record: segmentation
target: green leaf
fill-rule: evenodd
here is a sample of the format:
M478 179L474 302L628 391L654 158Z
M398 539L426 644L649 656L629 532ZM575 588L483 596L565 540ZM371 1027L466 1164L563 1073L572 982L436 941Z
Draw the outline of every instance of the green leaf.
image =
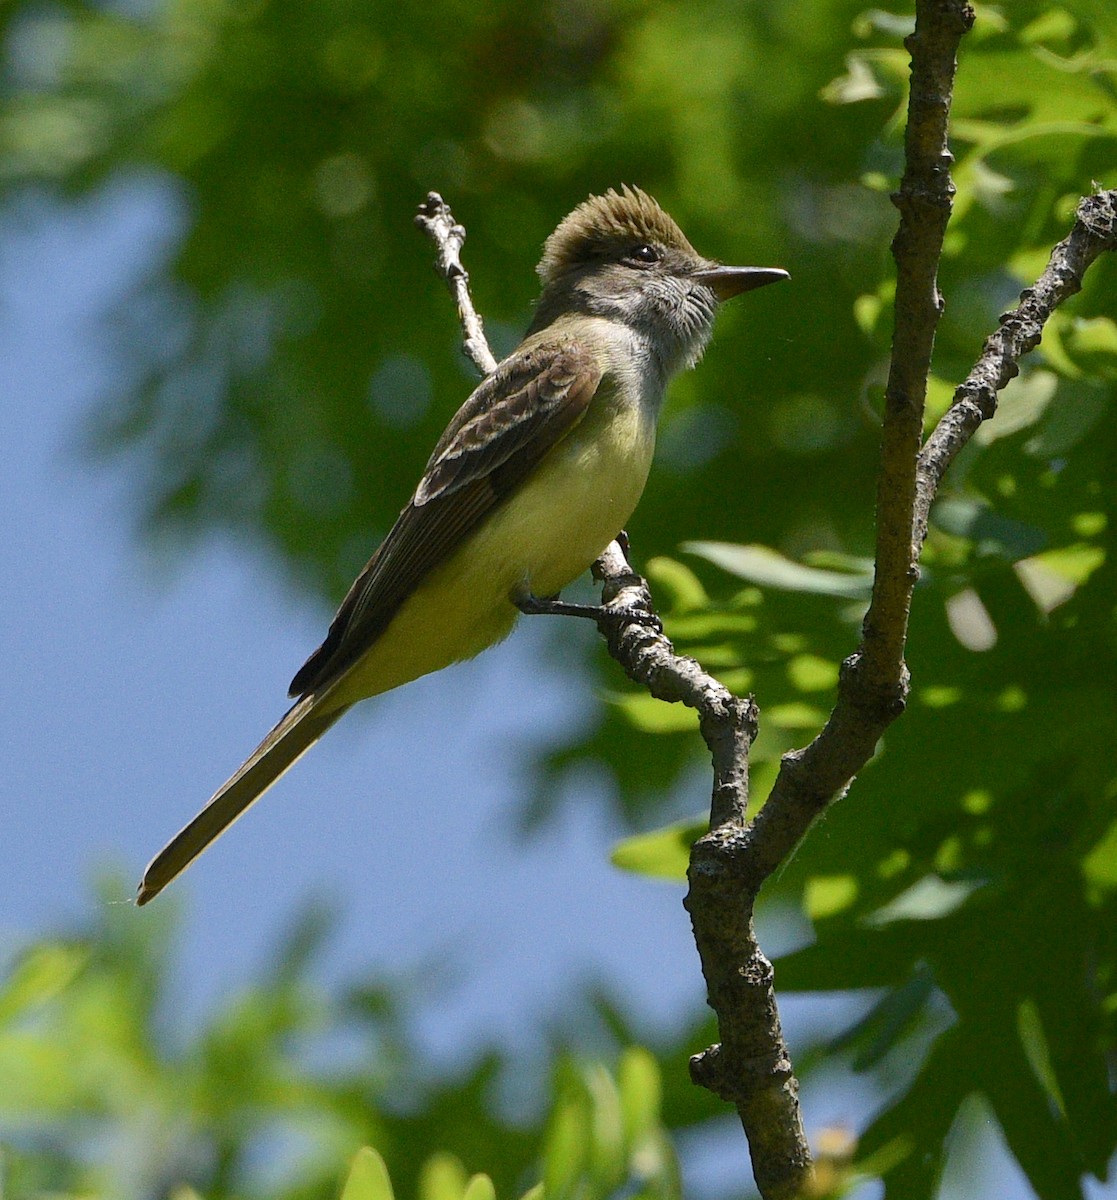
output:
M204 1197L197 1191L188 1185L183 1184L175 1187L170 1196L170 1200L204 1200Z
M980 881L943 880L938 875L927 875L914 883L901 894L865 918L867 924L881 926L898 921L923 920L936 920L947 916L963 905L981 885Z
M811 879L805 894L804 903L806 914L814 921L823 920L851 908L858 896L859 886L856 877L851 874L828 876L817 876Z
M665 556L657 556L646 562L645 573L661 608L674 614L707 608L709 598L700 580L685 564Z
M387 1168L383 1158L372 1147L364 1147L358 1151L353 1160L339 1200L394 1200L393 1190Z
M425 1162L419 1177L418 1194L421 1200L462 1200L468 1181L467 1173L464 1166L456 1156L445 1152L432 1154Z
M636 1147L659 1130L660 1110L662 1088L659 1067L654 1056L642 1047L628 1047L622 1055L617 1072L625 1140L630 1147Z
M888 990L863 1017L833 1039L830 1044L831 1050L839 1050L849 1047L859 1047L852 1063L853 1069L859 1072L867 1071L879 1063L907 1032L914 1027L934 992L934 984L931 972L922 963L913 972L911 978L898 988Z
M872 576L866 572L843 573L811 567L792 561L773 549L760 545L740 545L718 542L692 541L683 544L682 550L705 559L734 575L764 587L846 598L866 598L871 594Z
M975 436L980 446L1013 435L1036 424L1046 415L1056 395L1059 383L1058 377L1050 370L1032 370L1011 381L998 398L998 407L994 418L981 426Z
M551 1115L543 1156L543 1187L548 1200L560 1200L570 1194L576 1181L587 1168L592 1142L591 1118L583 1097L568 1095L560 1098Z
M657 734L691 732L697 729L698 717L696 711L683 704L663 701L645 692L611 693L605 698L614 705L637 730L646 733Z
M626 1178L626 1150L621 1099L616 1082L602 1064L595 1064L587 1069L585 1080L592 1107L592 1134L588 1173L603 1194L612 1193Z
M484 1174L476 1174L470 1178L469 1182L463 1194L462 1200L495 1200L495 1190L491 1178Z
M1042 1019L1034 1001L1026 997L1017 1006L1017 1032L1027 1060L1037 1080L1043 1087L1062 1118L1066 1120L1066 1105L1061 1093L1052 1062L1050 1047L1044 1031Z
M837 687L840 666L835 662L810 654L799 654L789 659L787 665L788 678L795 690L804 692L825 691Z
M964 537L973 542L975 551L980 555L998 556L1013 561L1032 557L1045 548L1047 539L1042 531L1001 515L988 506L975 501L959 499L949 499L938 502L932 510L932 521L938 527L956 536Z
M615 846L609 860L622 869L654 877L685 882L692 844L708 829L708 821L697 820L681 822L623 840Z
M1117 891L1117 818L1107 826L1105 832L1083 860L1082 867L1085 879L1094 887L1108 891Z
M15 1020L30 1010L47 1003L70 985L89 960L90 952L87 947L55 942L46 942L31 949L22 956L0 989L0 1027Z
M986 1052L977 1051L978 1076L1013 1153L1038 1195L1051 1200L1084 1200L1080 1177L1082 1165L1066 1125L1051 1102L1049 1095L1034 1073L1020 1042L1015 1038L1000 1045L995 1060Z
M819 941L777 959L775 964L778 987L786 991L842 991L901 986L909 979L920 954L920 948L909 935L908 929L896 924L879 931L838 925L833 932L818 930Z
M1111 318L1101 316L1087 319L1080 318L1073 321L1067 330L1062 346L1081 369L1088 373L1108 378L1117 377L1117 324Z

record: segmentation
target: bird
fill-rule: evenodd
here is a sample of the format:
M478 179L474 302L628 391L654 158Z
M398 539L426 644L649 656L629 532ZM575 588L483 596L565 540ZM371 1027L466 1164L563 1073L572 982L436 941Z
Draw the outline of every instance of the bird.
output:
M322 643L295 674L288 694L295 702L203 809L150 861L139 886L136 904L148 904L354 705L480 652L507 637L521 612L564 611L558 594L586 570L626 525L644 489L653 457L657 420L670 378L696 365L709 341L719 303L790 276L782 268L728 267L698 254L673 218L646 192L626 185L588 198L564 218L545 242L538 270L541 292L524 339L470 394L440 437L407 504L345 596Z

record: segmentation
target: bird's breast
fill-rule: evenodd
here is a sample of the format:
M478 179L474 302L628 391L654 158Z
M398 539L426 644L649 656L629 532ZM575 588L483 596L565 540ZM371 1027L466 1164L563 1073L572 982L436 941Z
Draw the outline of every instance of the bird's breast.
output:
M586 570L628 521L643 491L655 447L655 407L634 401L626 404L610 393L596 397L582 421L548 453L527 480L501 503L463 543L419 584L372 647L335 688L332 703L349 704L474 655L508 635L518 615L511 598L526 591L545 598L560 591Z
M502 576L510 592L526 588L539 597L555 594L584 572L629 520L646 485L655 445L655 414L637 403L619 404L615 399L603 402L598 410L592 406L581 423L547 455L535 472L474 536L481 559L503 559Z

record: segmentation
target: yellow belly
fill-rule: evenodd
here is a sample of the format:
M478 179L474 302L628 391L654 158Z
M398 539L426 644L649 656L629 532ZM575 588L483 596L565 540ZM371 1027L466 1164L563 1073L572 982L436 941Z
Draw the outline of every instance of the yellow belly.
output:
M326 702L329 707L352 704L473 655L506 637L519 614L510 597L526 589L537 596L553 595L582 574L628 521L643 491L654 450L654 415L634 408L603 407L599 413L593 412L550 452L527 482L484 521L447 562L434 570L412 594L368 652L339 681Z

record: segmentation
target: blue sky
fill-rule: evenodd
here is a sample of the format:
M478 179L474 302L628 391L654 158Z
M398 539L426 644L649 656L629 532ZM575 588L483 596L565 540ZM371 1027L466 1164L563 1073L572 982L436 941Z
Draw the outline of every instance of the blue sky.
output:
M287 586L282 568L257 548L222 535L171 561L136 535L135 477L121 461L96 464L79 449L82 423L116 378L109 315L162 252L180 214L171 192L154 180L113 185L92 198L63 206L32 195L0 216L0 418L5 467L0 474L0 572L4 834L0 878L0 959L28 939L78 923L95 902L91 880L109 866L126 873L119 900L127 903L147 859L189 818L284 710L289 676L322 637L330 612ZM323 969L326 980L372 973L414 977L437 967L416 1014L416 1031L429 1053L447 1060L495 1039L530 1050L578 978L611 980L645 1022L672 1023L702 1008L702 981L679 888L627 875L609 866L607 853L618 834L589 793L526 844L510 832L527 750L544 732L576 722L591 698L586 680L565 674L543 647L544 626L525 622L510 641L473 662L432 676L355 710L166 894L182 907L178 976L187 1012L197 1012L250 976L291 917L311 895L336 904L342 920ZM837 1069L805 1090L809 1125L861 1123L872 1104L870 1093ZM739 1134L728 1125L683 1147L695 1190L741 1177ZM784 1005L791 1040L839 1019L824 1001ZM988 1140L978 1147L1008 1197L1012 1170ZM564 622L559 636L575 641L595 636L585 622ZM729 1140L731 1153L706 1154L709 1138Z

